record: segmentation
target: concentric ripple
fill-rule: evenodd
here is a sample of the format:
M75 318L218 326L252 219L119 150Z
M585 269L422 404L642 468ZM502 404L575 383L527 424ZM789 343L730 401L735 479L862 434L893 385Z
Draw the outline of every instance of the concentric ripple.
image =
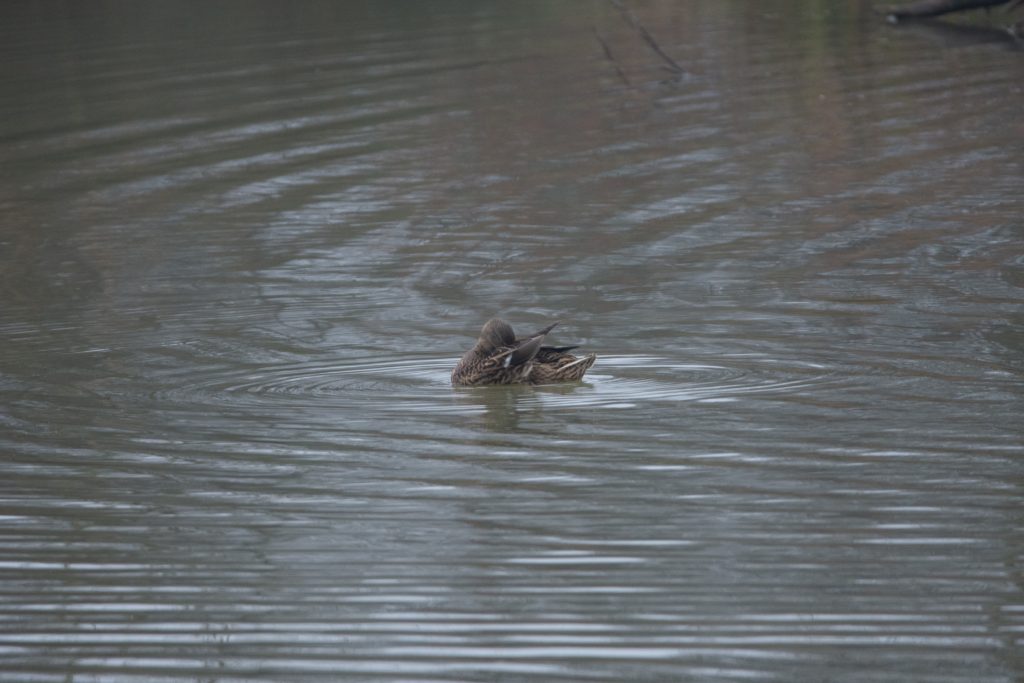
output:
M653 402L726 402L757 394L797 392L824 382L828 377L823 371L797 367L781 370L772 363L756 364L745 358L742 365L695 363L649 355L601 355L596 366L582 383L538 386L451 388L448 375L455 359L443 356L402 357L357 359L334 363L319 361L268 365L255 370L250 368L225 370L218 374L206 374L202 382L181 384L165 392L164 398L201 404L289 401L302 405L358 406L364 411L393 412L476 412L475 396L485 402L499 392L514 392L518 406L542 405L545 409L580 408L630 409Z

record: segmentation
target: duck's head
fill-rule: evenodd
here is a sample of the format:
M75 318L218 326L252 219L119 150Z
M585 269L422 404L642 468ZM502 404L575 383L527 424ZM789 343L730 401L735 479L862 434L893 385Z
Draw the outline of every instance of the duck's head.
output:
M515 335L513 329L510 324L499 318L492 318L483 327L478 338L477 347L483 352L488 353L502 347L508 347L513 345L515 341Z

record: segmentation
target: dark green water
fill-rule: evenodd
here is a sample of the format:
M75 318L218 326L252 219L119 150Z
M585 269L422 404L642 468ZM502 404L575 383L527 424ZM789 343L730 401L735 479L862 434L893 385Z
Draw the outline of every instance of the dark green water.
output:
M0 9L0 681L806 681L1011 683L1024 677L1024 194L1024 52L978 17L966 27L888 25L863 2L630 2L628 6L685 73L675 75L608 2L6 3ZM581 343L599 359L582 385L452 390L447 374L485 320L497 313L525 331L557 319L556 342Z

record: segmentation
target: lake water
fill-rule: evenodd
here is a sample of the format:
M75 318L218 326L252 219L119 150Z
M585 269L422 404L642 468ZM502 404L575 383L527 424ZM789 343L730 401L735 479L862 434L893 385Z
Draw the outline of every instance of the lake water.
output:
M9 2L0 12L0 681L805 681L1013 683L1024 674L1024 51L997 28L1011 20L1001 11L950 24L888 25L865 1L629 2L629 12L679 68L671 67L610 2L154 2L128 3ZM599 354L582 384L453 390L447 374L487 318L500 314L523 332L560 320L553 340Z

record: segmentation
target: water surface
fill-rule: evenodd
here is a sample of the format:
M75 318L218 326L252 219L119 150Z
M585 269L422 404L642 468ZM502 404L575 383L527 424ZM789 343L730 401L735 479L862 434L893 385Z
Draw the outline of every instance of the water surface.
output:
M7 4L0 11L0 516L0 681L331 680L485 681L766 680L1007 682L1023 677L1024 232L1022 192L1024 65L1019 47L979 16L968 25L889 26L863 2L643 2L628 7L683 71L672 71L610 3L535 2ZM600 359L580 385L451 389L447 374L486 318L498 313L524 331L561 319L555 341L582 344Z

